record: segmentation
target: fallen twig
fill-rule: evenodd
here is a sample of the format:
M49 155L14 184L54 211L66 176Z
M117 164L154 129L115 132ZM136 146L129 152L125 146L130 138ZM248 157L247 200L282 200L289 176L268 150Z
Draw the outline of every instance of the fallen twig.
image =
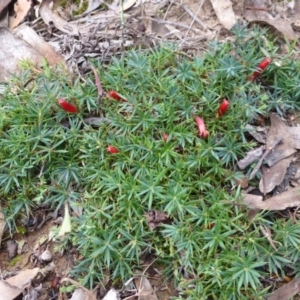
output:
M257 172L261 166L263 161L268 154L282 141L282 137L279 138L275 141L273 146L269 148L267 148L262 156L255 167L251 173L249 177L249 180L251 180Z

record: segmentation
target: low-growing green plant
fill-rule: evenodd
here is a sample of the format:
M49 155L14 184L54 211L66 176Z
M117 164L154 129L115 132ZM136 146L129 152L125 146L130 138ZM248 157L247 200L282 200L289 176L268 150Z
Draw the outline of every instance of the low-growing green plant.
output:
M0 189L2 208L11 233L16 227L18 217L24 214L29 216L34 208L41 204L48 204L55 210L68 201L70 206L80 204L84 210L82 215L72 220L73 228L68 238L84 257L74 268L73 275L78 276L84 285L92 287L108 272L115 281L124 281L135 272L144 258L151 255L166 278L171 278L183 288L179 299L262 299L269 291L261 283L262 277L273 273L284 274L286 264L292 265L298 262L300 226L284 219L276 219L271 213L259 214L251 221L247 220L247 210L235 204L240 198L240 191L235 184L235 179L242 177L235 164L255 143L248 140L245 126L259 116L267 116L271 110L281 114L299 108L299 62L279 55L275 44L269 41L266 32L257 28L249 29L239 24L234 30L234 41L212 42L203 57L191 59L181 55L169 45L147 50L132 50L106 65L94 60L104 91L115 90L127 99L124 103L104 96L98 104L96 87L91 76L84 84L78 79L73 83L61 72L53 71L45 63L43 75L31 69L12 79L0 102L1 137L0 142ZM145 213L150 210L164 211L170 218L152 232L146 220ZM264 57L266 52L274 61L261 75L260 79L252 82L248 79ZM196 115L202 117L210 134L204 139L199 137L195 120ZM57 104L60 97L77 106L78 113L67 113ZM260 226L268 226L272 232L276 250L260 232ZM221 117L217 117L218 108L224 97L230 101L229 109ZM99 126L87 125L85 117L104 117ZM106 150L108 146L116 148L112 154Z

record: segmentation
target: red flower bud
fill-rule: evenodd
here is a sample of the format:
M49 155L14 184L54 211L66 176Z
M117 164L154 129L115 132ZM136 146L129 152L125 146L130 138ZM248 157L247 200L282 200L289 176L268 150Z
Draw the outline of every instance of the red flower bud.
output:
M111 153L115 154L119 152L118 149L113 146L108 146L107 149L108 152Z
M226 99L224 99L222 103L220 105L218 111L218 117L221 117L228 109L229 105L229 101Z
M167 141L169 136L167 135L169 134L163 133L162 132L162 137L165 142Z
M267 66L271 63L271 59L269 58L265 58L258 66L258 67L257 71L254 72L250 78L250 81L254 81Z
M75 105L74 107L74 105L67 102L63 99L59 99L58 102L62 109L70 113L77 113L78 111L76 107Z
M128 102L123 98L116 92L112 90L107 93L109 97L114 99L118 101Z
M198 116L195 118L196 124L197 124L199 133L199 137L204 138L208 137L209 133L206 129L205 123L204 123L203 119Z

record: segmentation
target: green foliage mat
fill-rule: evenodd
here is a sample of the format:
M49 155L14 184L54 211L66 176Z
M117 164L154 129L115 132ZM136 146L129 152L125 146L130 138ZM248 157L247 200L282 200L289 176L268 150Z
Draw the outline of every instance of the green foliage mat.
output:
M97 89L91 75L84 84L79 79L72 83L62 71L53 72L45 64L43 75L30 68L11 80L0 102L0 184L1 202L7 223L12 232L17 226L17 218L22 215L29 215L34 208L41 204L48 204L54 209L68 201L71 207L77 205L84 207L83 215L72 219L72 231L62 242L62 246L68 246L70 242L77 247L84 258L72 271L89 287L95 286L109 270L114 282L127 280L138 267L142 259L150 254L156 259L156 266L163 270L165 278L172 278L182 286L182 298L195 299L258 299L269 292L262 284L264 276L272 274L285 274L287 264L297 273L300 233L300 225L282 218L275 218L271 212L257 215L253 221L248 221L246 208L227 203L240 201L240 191L233 182L242 175L236 170L236 161L256 144L246 140L245 125L259 116L266 116L272 110L281 114L298 108L300 91L299 62L291 59L293 45L289 45L291 52L283 58L279 53L276 44L263 30L236 26L232 41L211 43L207 52L203 56L192 59L168 46L150 50L133 50L108 65L94 62L104 89L117 91L129 101L121 102L105 97L97 103ZM163 211L169 215L169 220L151 232L144 214L150 210ZM248 81L255 68L268 54L273 61L255 82ZM199 137L195 120L196 115L203 119L210 134L206 140ZM78 107L79 114L69 114L60 108L57 101L62 98ZM271 229L276 251L260 232L261 225ZM229 109L222 117L217 118L218 107L224 98L230 99ZM84 119L91 116L106 118L98 127L85 124ZM119 153L108 153L107 146L114 146ZM166 142L163 134L169 135ZM249 175L253 166L247 170ZM184 278L188 273L190 280Z

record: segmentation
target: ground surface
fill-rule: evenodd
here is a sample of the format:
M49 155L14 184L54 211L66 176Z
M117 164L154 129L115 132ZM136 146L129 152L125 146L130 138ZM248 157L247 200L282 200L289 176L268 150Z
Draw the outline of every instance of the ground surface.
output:
M9 272L20 271L36 266L43 267L49 265L49 263L38 259L43 251L47 248L50 252L55 266L55 272L51 270L43 276L38 279L42 284L42 291L38 299L67 299L66 294L60 294L58 287L53 280L59 277L63 277L71 270L73 265L81 258L75 248L68 251L60 252L55 250L58 245L56 241L40 242L42 237L48 238L52 228L59 225L54 224L51 217L41 228L37 229L32 226L32 231L29 231L25 234L15 234L13 238L17 243L24 242L23 248L18 247L20 253L16 256L16 250L11 250L12 255L7 253L11 251L3 246L0 250L0 270ZM209 33L205 32L197 22L191 22L191 16L183 9L182 4L189 8L194 13L198 11L200 1L186 0L179 5L172 5L168 2L160 8L162 14L161 19L165 19L176 24L180 19L180 24L192 28L196 30L196 37L191 37L189 32L179 33L175 30L178 35L174 40L181 41L185 41L183 51L189 55L198 54L202 53L206 48L205 42L217 39L225 40L230 39L230 34L223 26L218 19L210 2L206 1L201 1L202 9L197 13L204 25L209 29ZM165 282L160 274L160 270L149 266L147 261L145 261L145 267L147 276L159 300L167 299L178 294L172 282ZM163 29L159 22L149 21L145 18L146 32L149 36L143 36L143 43L154 43L156 37L159 42L167 35L174 30L176 26ZM71 53L73 49L67 49L63 54L66 58L68 55L68 61L79 75L85 73L85 50L87 50L90 54L94 51L86 45L86 49L83 46L79 51ZM63 39L58 30L54 28L54 33L59 36L47 35L48 28L41 23L39 29L43 34L46 40L50 41L54 44ZM244 3L241 1L236 1L233 5L234 12L238 18L243 19ZM107 60L115 53L119 54L121 52L120 48L111 47L111 52L107 51L105 53ZM46 217L48 212L44 211L37 221L39 224ZM154 8L157 4L153 5L146 3L146 12ZM3 245L10 238L6 232L3 237ZM138 22L141 22L141 18L134 19L134 27ZM78 43L71 40L68 42L72 47ZM297 158L296 163L299 169L299 159ZM205 38L201 35L200 31L202 31ZM103 50L100 55L105 55ZM174 26L171 22L169 25Z

